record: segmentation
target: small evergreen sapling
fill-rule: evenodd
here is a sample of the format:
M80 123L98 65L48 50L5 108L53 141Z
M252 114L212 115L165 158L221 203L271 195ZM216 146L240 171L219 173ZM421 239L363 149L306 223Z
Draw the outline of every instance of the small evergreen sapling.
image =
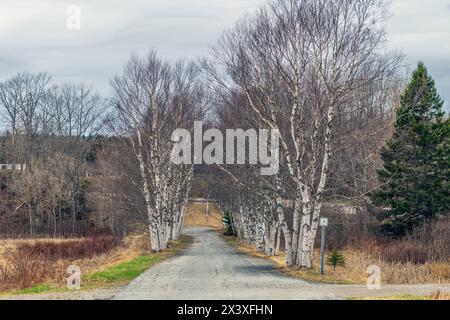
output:
M336 268L336 267L340 266L344 267L345 265L345 258L339 251L335 250L333 250L331 254L331 255L328 256L327 261L327 265L332 266L334 271Z
M225 210L224 215L223 220L222 220L226 228L225 235L230 236L235 236L234 228L233 223L230 212L226 211Z

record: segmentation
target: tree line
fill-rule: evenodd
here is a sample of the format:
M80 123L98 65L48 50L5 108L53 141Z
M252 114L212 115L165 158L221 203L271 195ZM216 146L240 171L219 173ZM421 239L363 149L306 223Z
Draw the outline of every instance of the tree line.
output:
M23 232L26 224L30 235L41 233L56 234L63 224L66 231L76 232L77 218L85 209L83 184L80 178L87 174L86 159L91 150L93 139L101 129L103 114L107 107L106 101L85 84L66 83L59 86L52 83L51 76L45 73L37 73L21 72L0 84L0 115L2 128L0 162L22 166L22 170L10 172L2 171L2 188L3 192L2 207L3 226L10 232ZM8 221L16 221L15 225L9 225ZM27 224L21 217L26 216Z

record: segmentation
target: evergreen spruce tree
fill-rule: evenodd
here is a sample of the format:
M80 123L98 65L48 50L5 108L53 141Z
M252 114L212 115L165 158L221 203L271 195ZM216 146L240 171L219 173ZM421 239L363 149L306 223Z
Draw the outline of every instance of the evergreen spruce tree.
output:
M401 236L425 220L434 216L448 213L450 201L449 189L450 155L449 139L450 135L450 123L443 110L443 102L437 92L434 81L428 73L423 63L419 63L413 74L412 79L401 98L400 105L396 113L395 131L391 139L381 153L384 167L379 173L382 186L379 191L374 194L375 203L389 207L389 217L385 225L387 230L394 235Z
M328 265L333 267L333 270L336 270L336 267L340 266L344 267L346 263L345 257L339 251L335 250L334 249L330 255L329 255L327 259L327 263Z
M226 228L225 235L230 236L236 236L235 230L231 215L229 211L225 211L224 214L224 216L222 220Z

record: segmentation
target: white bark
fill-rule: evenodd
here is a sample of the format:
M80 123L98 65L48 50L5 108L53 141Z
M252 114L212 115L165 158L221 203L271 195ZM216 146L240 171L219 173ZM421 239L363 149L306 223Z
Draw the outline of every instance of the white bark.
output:
M185 219L186 207L193 175L191 166L177 165L171 162L171 152L173 145L172 132L180 127L191 128L196 120L202 117L204 112L203 108L206 98L201 85L197 77L198 73L194 66L179 62L173 67L159 60L155 52L151 52L146 58L132 57L124 69L124 75L113 80L114 97L113 105L116 111L114 122L118 135L126 136L130 142L131 149L136 157L141 182L132 184L138 185L143 194L152 250L157 251L166 250L171 240L179 238Z

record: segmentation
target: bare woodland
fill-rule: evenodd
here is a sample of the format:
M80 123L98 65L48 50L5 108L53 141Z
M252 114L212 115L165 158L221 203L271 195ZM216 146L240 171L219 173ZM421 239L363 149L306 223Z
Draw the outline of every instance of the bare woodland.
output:
M91 147L88 141L101 127L101 116L106 107L105 102L86 85L69 83L60 86L52 85L50 76L44 73L34 74L23 72L0 84L1 121L6 133L1 137L1 162L20 166L20 170L5 170L1 171L2 195L1 208L3 233L25 233L25 227L31 236L41 233L56 234L62 232L61 227L66 232L76 233L77 225L77 217L84 210L83 187L80 177L87 175L86 157Z

